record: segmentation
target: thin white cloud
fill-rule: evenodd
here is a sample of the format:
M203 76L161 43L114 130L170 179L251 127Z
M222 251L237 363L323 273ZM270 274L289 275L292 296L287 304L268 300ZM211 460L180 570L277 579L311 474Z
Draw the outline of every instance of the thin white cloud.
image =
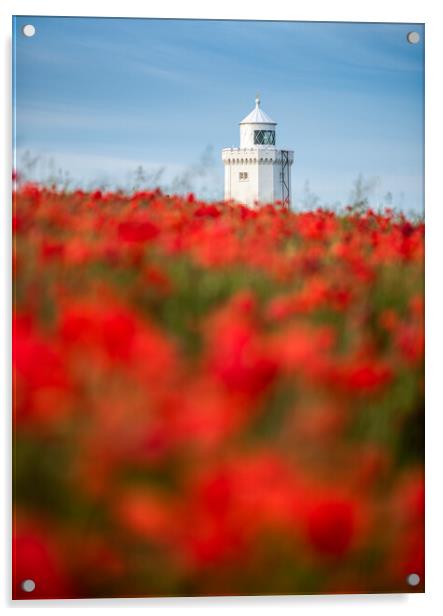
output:
M135 127L145 126L149 119L146 114L142 114L138 115L133 112L129 114L126 109L120 112L112 112L107 109L105 114L103 109L93 108L81 108L77 105L57 104L51 104L27 103L18 105L17 110L17 122L18 126L37 128L43 129L48 128L52 129L56 128L89 129L108 129L113 126L123 123L125 127Z

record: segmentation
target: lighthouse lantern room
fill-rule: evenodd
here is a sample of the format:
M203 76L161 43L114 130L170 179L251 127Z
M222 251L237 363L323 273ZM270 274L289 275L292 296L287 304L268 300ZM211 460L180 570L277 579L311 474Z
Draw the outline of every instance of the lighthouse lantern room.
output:
M224 190L225 200L231 200L245 204L251 207L256 207L262 204L280 201L286 207L290 208L291 200L291 166L293 162L293 151L276 148L276 123L260 108L260 100L257 95L254 109L240 123L240 148L223 148L222 153L225 171L225 183Z

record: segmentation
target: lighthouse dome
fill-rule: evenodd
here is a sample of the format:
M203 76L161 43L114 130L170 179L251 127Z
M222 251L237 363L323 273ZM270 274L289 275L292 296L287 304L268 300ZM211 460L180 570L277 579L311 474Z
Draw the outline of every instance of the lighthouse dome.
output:
M269 124L276 125L276 122L270 118L270 116L263 111L260 106L260 98L257 96L255 100L256 105L254 109L239 123L242 124Z

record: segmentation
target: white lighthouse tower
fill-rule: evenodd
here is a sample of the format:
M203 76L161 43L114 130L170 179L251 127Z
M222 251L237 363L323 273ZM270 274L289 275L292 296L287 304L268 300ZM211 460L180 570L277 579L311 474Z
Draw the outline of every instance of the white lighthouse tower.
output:
M222 159L224 163L225 175L224 195L226 200L233 200L254 207L260 204L272 203L278 200L282 202L284 206L290 208L291 200L291 166L293 162L293 151L276 148L276 123L260 108L260 100L257 95L255 107L240 123L240 148L223 148L222 153Z

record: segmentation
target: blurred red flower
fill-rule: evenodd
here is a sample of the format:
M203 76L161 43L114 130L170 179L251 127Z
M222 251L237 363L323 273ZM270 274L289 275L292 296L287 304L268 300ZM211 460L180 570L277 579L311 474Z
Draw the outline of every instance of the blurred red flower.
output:
M339 558L345 555L351 547L354 536L356 521L356 504L349 500L331 499L320 500L311 506L308 512L307 519L307 537L314 550L323 555Z

